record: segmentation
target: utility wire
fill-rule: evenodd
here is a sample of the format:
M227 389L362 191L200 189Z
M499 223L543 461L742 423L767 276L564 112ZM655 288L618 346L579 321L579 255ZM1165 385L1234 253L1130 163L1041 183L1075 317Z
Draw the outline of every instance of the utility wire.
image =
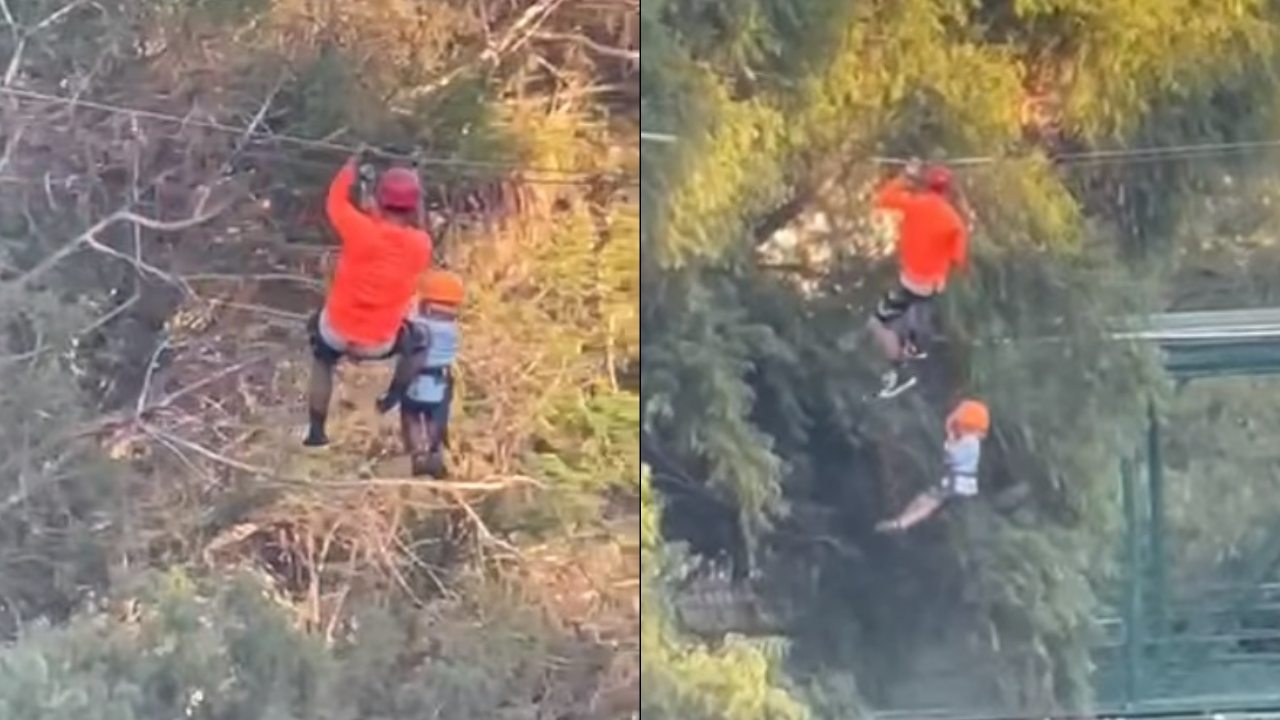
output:
M188 118L161 112L139 109L97 101L87 100L10 87L0 87L0 94L22 99L72 106L78 106L131 117L146 118L186 126L200 127L244 136L248 139L280 141L298 146L353 154L357 147L336 142L277 133L255 128L241 127L221 122ZM489 161L410 155L375 149L379 155L386 158L417 162L424 165L478 169L509 170L523 170L533 173L583 178L594 177L606 177L610 175L584 170L566 170ZM615 176L624 181L630 178Z

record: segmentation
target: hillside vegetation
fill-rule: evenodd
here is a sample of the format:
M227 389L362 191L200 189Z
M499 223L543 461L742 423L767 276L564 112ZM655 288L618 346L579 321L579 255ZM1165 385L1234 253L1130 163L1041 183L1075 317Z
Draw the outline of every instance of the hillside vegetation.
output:
M4 147L0 168L0 562L0 716L7 718L476 718L631 717L638 698L638 382L638 4L584 0L317 3L292 0L97 2L0 1L0 105ZM468 279L459 400L452 432L454 477L448 484L409 480L392 417L378 417L371 406L389 371L377 364L344 365L334 403L331 449L304 454L297 439L309 353L303 321L320 303L337 248L320 208L326 183L358 142L420 156L431 205L438 259Z

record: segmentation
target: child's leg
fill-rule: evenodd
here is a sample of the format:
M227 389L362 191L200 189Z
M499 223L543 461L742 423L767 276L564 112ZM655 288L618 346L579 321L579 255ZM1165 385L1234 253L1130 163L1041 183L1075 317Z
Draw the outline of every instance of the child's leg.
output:
M401 403L401 430L406 452L410 458L413 475L418 476L426 473L425 463L429 452L429 435L427 415L409 403Z
M443 399L432 411L431 415L433 431L431 438L431 448L433 452L437 452L448 443L448 435L449 421L453 396L453 385L452 378L447 376L447 385Z
M404 394L408 389L417 372L420 359L414 351L412 332L411 327L407 324L402 329L397 339L395 352L396 362L388 388L384 395L377 400L377 407L380 412L385 412L393 408L403 400Z
M443 450L444 437L447 430L448 404L448 396L446 393L446 399L434 405L429 415L429 429L428 433L429 453L428 470L429 474L438 479L446 477L447 473Z
M945 498L941 492L935 490L931 490L918 494L897 517L877 524L876 529L881 532L898 531L905 531L924 521L935 513L942 505Z

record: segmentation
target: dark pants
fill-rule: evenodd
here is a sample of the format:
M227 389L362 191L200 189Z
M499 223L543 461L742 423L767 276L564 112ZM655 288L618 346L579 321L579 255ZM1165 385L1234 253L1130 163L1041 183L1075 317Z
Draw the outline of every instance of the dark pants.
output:
M902 285L899 280L878 302L875 312L875 317L881 324L897 333L899 338L910 343L920 350L926 350L925 345L931 336L931 317L933 296L918 295Z

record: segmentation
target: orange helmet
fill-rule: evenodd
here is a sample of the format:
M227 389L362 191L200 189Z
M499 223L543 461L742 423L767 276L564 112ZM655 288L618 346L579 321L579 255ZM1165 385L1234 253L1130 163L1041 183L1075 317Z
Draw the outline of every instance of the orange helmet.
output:
M987 406L982 402L970 399L966 399L959 403L948 418L947 424L949 429L953 429L957 434L976 434L985 435L989 432L990 424L990 415Z
M432 269L423 274L419 280L418 289L420 298L427 301L444 305L456 306L461 304L464 298L464 284L460 276L447 270L437 269Z

